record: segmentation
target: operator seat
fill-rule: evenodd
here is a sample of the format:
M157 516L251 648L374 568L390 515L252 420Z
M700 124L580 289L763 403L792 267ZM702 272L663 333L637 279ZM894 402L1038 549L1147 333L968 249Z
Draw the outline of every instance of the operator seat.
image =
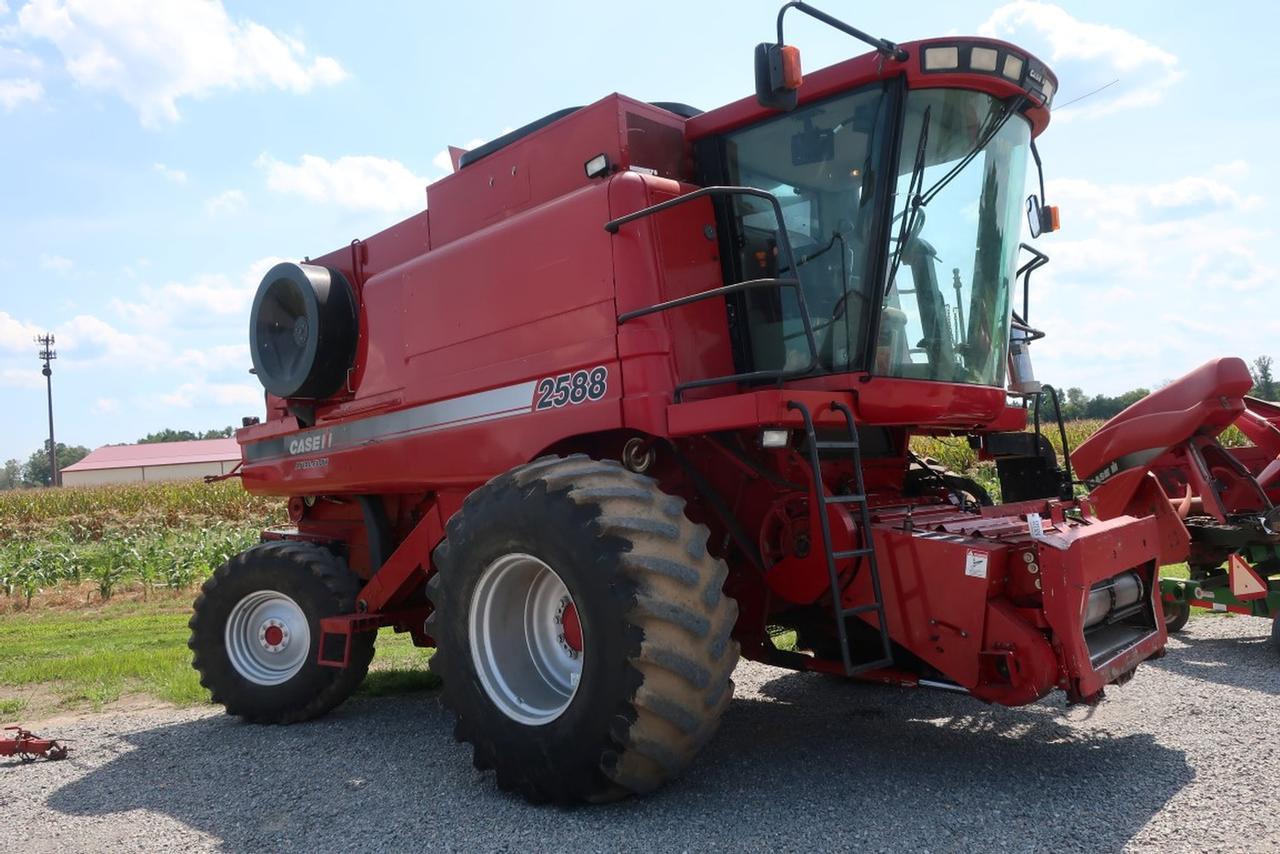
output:
M1244 361L1234 356L1212 360L1128 407L1105 424L1070 455L1078 477L1088 481L1112 463L1132 455L1154 459L1166 450L1199 434L1215 435L1236 420L1244 409L1243 397L1253 387L1253 379Z

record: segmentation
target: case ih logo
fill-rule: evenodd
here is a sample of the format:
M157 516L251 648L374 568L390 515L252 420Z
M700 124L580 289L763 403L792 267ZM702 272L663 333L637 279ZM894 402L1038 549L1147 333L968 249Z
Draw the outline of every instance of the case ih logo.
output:
M321 451L332 447L333 434L331 430L320 434L314 434L307 436L295 438L289 442L288 449L291 455Z

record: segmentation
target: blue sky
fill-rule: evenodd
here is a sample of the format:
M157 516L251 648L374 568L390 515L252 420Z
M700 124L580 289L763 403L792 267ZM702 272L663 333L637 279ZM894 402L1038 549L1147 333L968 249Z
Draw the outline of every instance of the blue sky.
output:
M0 458L26 458L45 436L43 385L30 336L42 329L56 332L55 401L59 440L91 447L135 439L162 426L206 430L261 411L259 386L247 372L247 309L260 275L274 260L316 255L382 228L425 205L423 187L446 172L446 145L473 145L563 106L590 102L611 91L710 108L750 92L752 47L771 37L778 2L649 2L639 6L574 2L399 3L351 4L112 0L0 0L0 395ZM1015 41L1047 60L1060 77L1059 105L1116 79L1108 89L1058 113L1041 141L1052 202L1062 205L1064 230L1038 241L1054 261L1034 284L1031 319L1050 334L1033 352L1041 380L1108 393L1169 381L1212 355L1280 355L1275 191L1280 183L1269 143L1280 129L1280 55L1273 46L1280 13L1264 2L1233 5L1234 15L1152 2L866 4L827 0L822 7L871 32L896 40L982 32ZM810 70L863 52L858 43L797 15L787 29Z

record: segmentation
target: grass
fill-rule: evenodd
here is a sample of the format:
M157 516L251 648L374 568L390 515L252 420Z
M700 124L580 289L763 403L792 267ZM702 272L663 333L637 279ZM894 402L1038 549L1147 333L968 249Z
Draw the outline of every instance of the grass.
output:
M21 713L33 718L66 711L98 710L129 695L139 695L182 706L208 702L208 697L190 663L191 654L187 648L190 597L172 595L144 601L118 601L87 609L53 609L11 614L0 621L0 720L10 722ZM435 687L437 679L425 669L431 651L414 648L408 636L381 632L373 668L360 693L374 696Z

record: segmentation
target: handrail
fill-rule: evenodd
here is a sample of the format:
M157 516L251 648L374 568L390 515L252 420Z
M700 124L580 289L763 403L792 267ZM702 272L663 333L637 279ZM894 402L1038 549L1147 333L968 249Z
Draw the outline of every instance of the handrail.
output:
M761 287L799 287L799 279L763 278L749 280L696 293L618 315L618 323L622 324L635 318L675 308L716 296Z
M812 322L804 300L803 288L798 277L752 279L715 288L620 314L617 319L619 326L635 318L676 308L696 302L745 290L766 287L793 287L810 357L809 363L803 369L756 371L690 381L676 385L673 398L678 402L686 389L751 381L774 380L781 381L810 374L817 369L820 360ZM797 270L795 257L785 225L781 204L774 194L756 188L735 186L713 186L703 188L650 206L607 222L603 228L611 234L617 234L622 226L697 199L710 196L749 196L764 199L773 209L779 246L791 270Z
M1050 260L1049 256L1024 241L1019 248L1030 252L1033 256L1028 262L1017 269L1014 279L1022 278L1024 293L1022 323L1029 323L1029 281L1031 273L1047 264Z

